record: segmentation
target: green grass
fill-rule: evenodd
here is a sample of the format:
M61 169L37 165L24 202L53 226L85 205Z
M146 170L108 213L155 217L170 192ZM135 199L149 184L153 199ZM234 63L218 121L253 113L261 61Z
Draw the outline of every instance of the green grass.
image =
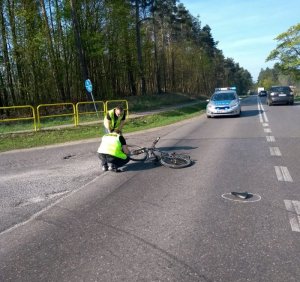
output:
M197 101L201 101L200 98L194 99L184 95L178 94L162 94L160 95L149 95L145 96L129 97L124 100L128 101L129 114L158 109L169 106L176 105L181 105L185 103L193 102ZM0 122L0 134L15 133L21 131L34 131L34 126L33 119L28 120L6 121ZM68 116L44 117L40 115L40 129L50 129L51 127L67 125L74 125L74 118L72 115ZM97 122L99 119L102 120L104 115L103 111L98 112L98 116L94 111L93 105L87 105L84 107L80 107L79 112L79 124L83 125L82 124L90 122ZM109 108L115 107L120 102L109 102ZM25 112L19 112L20 117L24 116ZM202 101L205 100L202 96ZM37 123L37 127L39 126Z
M100 138L103 134L103 126L99 121L99 124L87 125L81 125L77 127L73 127L54 129L46 129L35 132L33 131L28 132L12 133L0 134L0 152L17 149L30 148L47 145L54 144L99 137ZM204 111L206 104L205 102L200 102L196 105L190 106L168 111L163 113L155 114L137 118L127 120L127 121L124 127L124 134L131 132L143 130L162 126L172 124L179 121L197 116Z
M129 106L130 113L131 112L136 112L147 111L157 109L168 106L177 105L179 105L185 103L196 101L204 101L207 99L204 97L199 97L196 99L194 99L188 96L177 94L163 94L159 95L153 95L133 97L128 97L127 99Z

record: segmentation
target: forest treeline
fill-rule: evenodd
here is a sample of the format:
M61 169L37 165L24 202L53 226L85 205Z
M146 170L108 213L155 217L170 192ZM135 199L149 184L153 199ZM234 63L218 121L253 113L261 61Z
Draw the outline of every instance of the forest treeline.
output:
M261 86L265 88L267 90L271 88L271 86L278 85L287 85L295 87L294 91L296 95L299 95L300 83L299 79L296 79L293 75L286 73L283 72L281 67L277 64L276 64L271 68L261 69L258 77L257 86Z
M74 102L91 100L84 88L84 81L88 78L93 82L93 95L96 100L103 100L150 94L183 93L192 96L209 96L215 87L226 86L236 86L240 95L246 93L252 84L252 78L249 72L241 67L232 58L225 58L221 50L219 50L208 25L202 26L198 17L193 17L184 5L175 0L32 0L0 0L0 106L21 105L37 105L43 103Z
M298 96L300 87L300 23L296 23L287 30L277 36L275 39L277 41L277 45L275 49L271 51L265 61L275 61L273 68L261 69L258 78L257 85L262 86L266 89L268 89L273 85L288 85L293 86L294 91Z

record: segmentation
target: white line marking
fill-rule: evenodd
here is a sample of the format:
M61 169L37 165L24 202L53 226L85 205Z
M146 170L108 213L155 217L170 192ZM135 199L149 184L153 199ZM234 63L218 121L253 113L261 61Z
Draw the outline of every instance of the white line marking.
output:
M293 180L287 168L288 167L281 167L282 173L285 180L285 181L289 182L293 182Z
M285 206L289 213L288 214L289 219L292 230L293 231L300 232L300 202L298 201L284 200Z
M278 147L270 147L269 150L270 148L270 152L271 156L281 156L282 155Z
M266 136L267 142L275 142L275 137L273 136Z
M261 107L263 111L263 115L266 123L268 123L269 122L266 114L264 108L262 104L261 103Z
M262 123L263 127L268 127L270 125L267 123L263 123L263 125Z
M258 101L258 105L259 117L261 123L265 122L263 121L263 117L266 123L268 123L269 122L263 106L260 100L261 99L256 100Z
M276 166L275 167L275 171L278 181L283 181L283 175L282 175L280 167Z
M262 111L265 121L265 122L269 122L268 118L265 111L264 107L260 101L260 104Z
M227 200L236 201L242 203L251 203L256 202L261 200L261 196L257 194L251 194L257 198L257 199L247 201L243 201L240 199L235 199L231 198L232 194L230 193L224 193L222 196L221 194L222 198L223 198Z
M257 103L259 116L260 122L263 123L262 111L260 107L260 102L258 97L257 99Z
M265 112L263 112L264 118L266 123L268 123L269 122L267 116Z
M264 132L269 133L271 133L272 132L270 128L264 128Z
M300 202L298 201L292 201L293 204L296 212L299 217L300 214Z
M0 236L4 234L8 233L16 229L21 226L25 225L30 222L32 221L40 215L49 210L54 206L56 205L65 199L78 192L81 190L82 190L90 184L93 183L98 180L98 179L102 174L99 176L87 183L77 189L72 191L69 193L64 195L60 198L58 199L54 202L32 215L27 219L12 226L5 230L1 232L0 231Z
M288 167L278 166L274 166L275 170L278 181L293 182L293 180L287 168Z
M263 120L262 115L259 109L259 118L261 123L263 123Z

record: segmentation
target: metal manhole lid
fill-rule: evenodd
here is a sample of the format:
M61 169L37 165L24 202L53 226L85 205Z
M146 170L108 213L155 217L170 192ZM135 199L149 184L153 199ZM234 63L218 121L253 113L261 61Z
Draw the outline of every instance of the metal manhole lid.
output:
M229 193L224 193L222 196L222 198L233 201L237 202L246 203L252 202L256 202L261 200L261 196L260 195L247 192L231 192Z

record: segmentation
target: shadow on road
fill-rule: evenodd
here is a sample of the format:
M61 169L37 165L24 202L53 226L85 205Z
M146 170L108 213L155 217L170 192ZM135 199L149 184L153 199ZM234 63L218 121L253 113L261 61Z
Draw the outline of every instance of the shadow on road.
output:
M162 151L172 152L185 150L191 150L196 149L199 147L183 146L178 146L174 147L158 147L159 150ZM188 154L188 152L186 151L185 152L181 152L181 153L185 153Z
M159 163L153 162L152 160L148 160L144 162L134 162L130 161L126 166L122 168L124 172L127 171L141 171L153 169L157 167L159 167L162 165Z
M242 110L241 116L239 117L248 117L255 116L259 115L259 111L257 110Z

